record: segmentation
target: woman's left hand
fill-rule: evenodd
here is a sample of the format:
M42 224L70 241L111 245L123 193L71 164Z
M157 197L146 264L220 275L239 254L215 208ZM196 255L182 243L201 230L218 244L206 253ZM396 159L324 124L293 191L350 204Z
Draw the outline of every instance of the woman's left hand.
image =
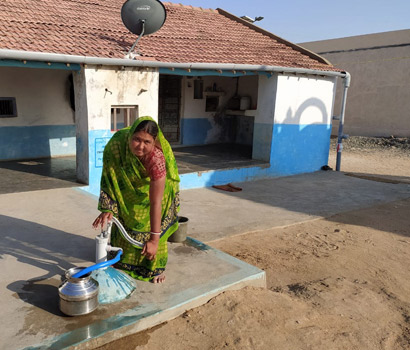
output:
M141 254L145 256L148 260L152 260L151 261L155 259L156 255L158 249L159 237L157 238L152 238L148 241L146 243L144 246Z

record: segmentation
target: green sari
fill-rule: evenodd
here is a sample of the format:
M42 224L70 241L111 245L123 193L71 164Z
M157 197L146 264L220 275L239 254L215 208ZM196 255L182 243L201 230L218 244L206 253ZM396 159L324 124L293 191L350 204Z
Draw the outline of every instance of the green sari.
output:
M141 117L135 121L133 125L116 132L105 147L103 157L103 170L101 180L101 189L98 209L102 212L111 212L122 224L130 236L135 240L145 243L150 239L150 201L149 197L150 179L146 170L142 163L131 151L129 147L129 142L137 126L144 120L155 121L149 117ZM151 261L141 255L142 249L132 245L124 239L114 224L111 235L111 246L123 248L123 254L120 261L115 265L136 279L148 281L161 274L165 269L168 257L167 240L178 228L179 196L179 178L177 165L171 148L158 126L159 130L155 145L162 150L166 164L166 179L164 193L162 201L161 234L156 258Z

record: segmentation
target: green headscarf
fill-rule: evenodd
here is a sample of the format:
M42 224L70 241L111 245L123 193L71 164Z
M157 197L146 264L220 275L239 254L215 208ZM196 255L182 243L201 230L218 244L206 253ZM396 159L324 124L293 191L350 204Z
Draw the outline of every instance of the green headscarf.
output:
M103 212L112 211L117 218L122 222L125 228L133 238L144 243L150 238L150 202L149 197L150 179L142 163L131 151L129 145L130 140L136 129L141 122L146 120L155 121L150 117L141 117L135 121L132 126L122 129L115 133L104 149L103 160L103 171L101 179L101 194L98 209ZM179 178L177 166L171 147L158 126L159 131L156 140L156 146L162 149L166 163L166 180L162 206L161 235L160 241L166 240L178 227L177 213L179 212Z

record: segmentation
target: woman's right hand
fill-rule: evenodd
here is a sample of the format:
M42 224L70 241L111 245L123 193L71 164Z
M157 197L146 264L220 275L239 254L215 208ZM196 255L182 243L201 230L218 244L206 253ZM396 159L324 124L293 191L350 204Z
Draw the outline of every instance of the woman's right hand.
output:
M92 225L94 229L97 229L99 225L100 227L101 225L101 230L110 220L111 222L113 215L111 212L102 212L94 221Z

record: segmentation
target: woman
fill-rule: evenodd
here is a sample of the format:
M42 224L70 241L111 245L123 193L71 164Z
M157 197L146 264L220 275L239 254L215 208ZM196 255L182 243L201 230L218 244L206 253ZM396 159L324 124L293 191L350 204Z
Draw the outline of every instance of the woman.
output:
M179 177L176 162L171 148L154 120L149 117L143 117L136 120L132 126L116 132L104 149L100 196L98 209L102 212L93 223L93 227L103 226L114 216L118 218L131 237L136 240L144 243L143 249L130 245L121 235L118 229L113 225L111 236L111 245L123 248L123 254L120 261L115 266L137 279L161 284L165 279L164 272L168 258L167 245L167 238L178 229L179 195Z

